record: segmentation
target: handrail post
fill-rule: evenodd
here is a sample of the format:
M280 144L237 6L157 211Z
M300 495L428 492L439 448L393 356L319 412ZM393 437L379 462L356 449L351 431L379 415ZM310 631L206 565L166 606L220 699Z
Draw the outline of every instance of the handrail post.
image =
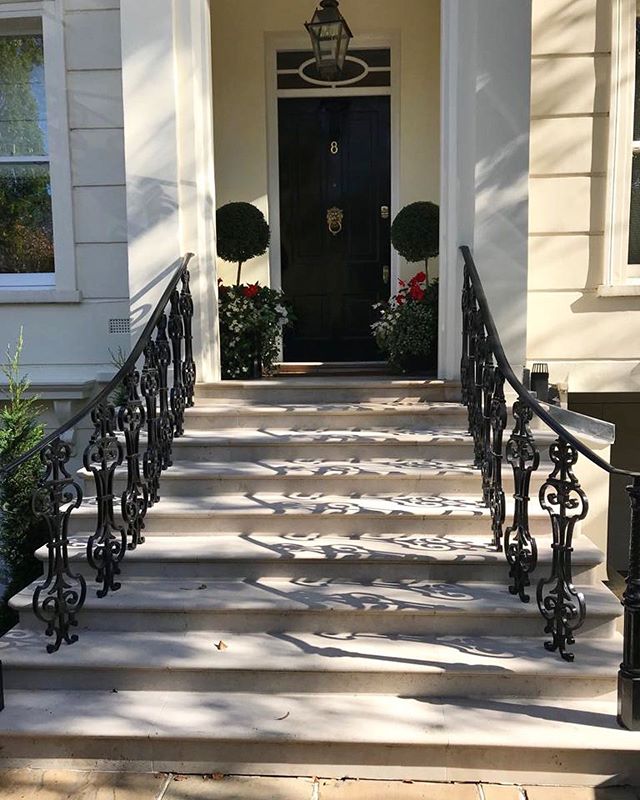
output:
M121 585L115 578L120 572L120 564L125 554L127 542L125 529L115 521L113 486L115 471L123 462L124 452L115 432L115 424L116 418L114 406L109 402L105 401L92 410L91 418L94 426L94 432L84 452L83 461L85 469L91 473L94 479L96 491L97 517L95 533L88 538L86 551L88 564L97 572L96 580L102 584L102 588L97 592L98 597L105 597L109 591L117 591Z
M618 723L629 730L635 731L640 730L640 477L636 476L632 485L627 487L631 508L629 555L629 565L625 591L623 595L624 616L623 655L618 674Z
M506 511L505 494L502 482L503 444L503 436L507 421L506 401L504 391L504 375L499 368L495 367L493 373L493 393L490 408L491 432L491 481L489 497L489 507L491 512L493 539L493 546L500 551L503 534Z
M539 498L541 507L548 512L552 525L552 565L549 577L540 579L537 586L537 601L540 612L546 621L545 632L551 634L552 638L544 644L548 651L558 651L565 661L574 661L574 654L566 649L575 642L574 633L584 622L586 614L586 603L584 595L574 587L572 575L572 543L574 530L577 523L585 518L589 508L588 499L572 469L578 458L578 452L572 444L560 437L550 446L549 453L554 469L540 489Z
M32 600L32 606L35 616L46 625L46 636L55 636L55 641L47 645L47 653L56 652L62 643L73 644L79 637L70 630L77 625L77 615L84 605L86 594L86 581L82 575L74 573L69 561L68 521L71 513L81 505L83 496L80 486L71 476L66 467L71 455L70 445L57 438L44 447L39 455L45 471L33 495L32 506L35 516L46 521L48 536L48 559L46 575L36 588Z
M512 525L508 527L505 533L504 548L505 555L510 568L509 576L514 582L509 588L510 593L519 597L522 602L529 602L529 596L525 590L530 584L530 576L537 566L537 543L530 530L529 513L530 496L529 496L531 476L538 468L540 461L540 455L530 428L533 413L532 409L517 399L513 406L514 428L506 447L506 457L513 470L514 482L514 512Z
M187 408L193 407L194 403L195 384L197 377L196 365L193 356L193 343L192 324L194 312L194 304L190 288L190 273L186 265L181 276L181 286L179 305L183 319L185 352L182 370L182 376Z

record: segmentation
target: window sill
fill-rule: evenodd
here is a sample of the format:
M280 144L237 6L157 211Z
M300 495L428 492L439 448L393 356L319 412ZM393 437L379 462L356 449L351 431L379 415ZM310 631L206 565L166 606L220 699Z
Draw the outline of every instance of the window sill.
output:
M71 291L57 290L54 288L28 288L0 287L0 305L25 304L75 304L81 302L82 296L79 291Z
M598 286L596 292L598 297L640 297L640 284L622 284L620 285L604 285Z

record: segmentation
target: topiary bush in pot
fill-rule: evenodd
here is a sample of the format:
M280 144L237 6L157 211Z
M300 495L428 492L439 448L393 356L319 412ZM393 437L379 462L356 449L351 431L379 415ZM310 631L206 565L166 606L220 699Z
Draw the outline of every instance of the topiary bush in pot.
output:
M237 263L236 287L240 285L242 265L247 261L265 253L269 245L270 239L270 231L269 226L260 210L252 204L244 202L231 202L218 209L216 215L216 227L218 256L225 261Z
M226 379L255 379L272 373L274 365L279 355L282 329L291 322L291 310L280 291L256 284L241 285L241 269L244 262L266 252L270 239L269 227L261 211L249 203L237 202L222 206L217 212L217 237L218 255L224 260L238 263L235 286L225 286L220 279L218 288L222 375Z
M415 262L424 261L427 286L429 282L428 259L438 256L439 248L439 207L434 203L427 201L417 201L406 206L396 215L391 228L391 241L393 246L399 254L409 262Z

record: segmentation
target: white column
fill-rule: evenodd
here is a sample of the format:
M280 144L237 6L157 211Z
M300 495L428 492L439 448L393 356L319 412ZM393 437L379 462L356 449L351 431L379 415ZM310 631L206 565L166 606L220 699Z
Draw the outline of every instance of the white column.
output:
M195 303L194 326L194 355L198 366L199 380L207 382L220 379L218 307L216 262L213 115L211 42L211 16L208 0L178 0L176 7L176 52L178 83L178 121L180 180L179 190L181 234L184 250L196 250L197 257L192 270L192 290Z
M471 247L509 360L518 374L525 362L528 248L528 189L530 110L531 0L447 0L442 9L442 169L441 289L440 376L454 379L459 375L461 265L457 247L465 243Z
M210 38L210 19L206 0L121 0L122 59L130 302L133 339L138 336L185 251L195 251L198 257L193 265L194 327L194 353L200 381L219 377L217 358L214 209Z

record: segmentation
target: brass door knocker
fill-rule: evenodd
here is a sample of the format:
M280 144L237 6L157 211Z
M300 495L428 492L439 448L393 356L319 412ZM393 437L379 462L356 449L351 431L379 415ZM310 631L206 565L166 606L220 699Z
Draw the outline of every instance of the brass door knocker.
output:
M342 223L344 216L344 211L336 207L332 207L327 210L327 224L329 232L334 236L338 235L342 230Z

